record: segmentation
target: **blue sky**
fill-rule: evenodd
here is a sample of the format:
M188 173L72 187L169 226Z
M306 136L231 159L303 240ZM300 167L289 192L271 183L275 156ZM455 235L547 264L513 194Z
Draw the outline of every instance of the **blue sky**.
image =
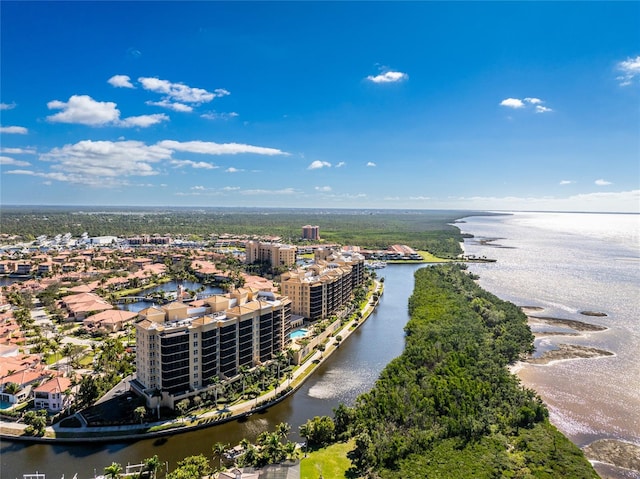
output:
M549 210L640 212L640 2L321 2L1 2L0 176L2 204L200 206Z

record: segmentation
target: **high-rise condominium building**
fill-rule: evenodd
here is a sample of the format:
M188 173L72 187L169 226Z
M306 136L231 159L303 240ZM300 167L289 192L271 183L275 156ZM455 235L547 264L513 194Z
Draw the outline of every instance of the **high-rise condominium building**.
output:
M315 240L320 240L319 226L316 226L306 225L302 227L302 239Z
M246 257L245 261L248 265L256 261L269 262L272 267L285 266L289 266L295 264L296 260L296 254L297 250L295 246L275 243L265 243L257 241L249 241L246 245Z
M293 314L300 315L312 320L324 318L336 313L340 308L350 300L354 289L363 284L364 280L364 257L356 253L347 256L334 254L326 260L316 260L312 265L282 274L281 279L281 292L290 299Z
M172 303L159 307L150 307L139 313L141 319L136 322L137 368L137 379L131 383L133 390L145 398L148 407L153 408L160 406L173 408L176 402L196 395L209 389L217 380L228 380L237 375L241 366L250 368L275 358L278 353L284 351L289 338L291 315L291 304L288 298L269 292L242 289L226 295L217 295L206 299L206 306L194 308L182 303Z

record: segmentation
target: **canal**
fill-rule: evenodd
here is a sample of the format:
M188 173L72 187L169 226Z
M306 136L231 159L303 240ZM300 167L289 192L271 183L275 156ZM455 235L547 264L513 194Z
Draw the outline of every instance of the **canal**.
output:
M295 394L261 414L255 414L244 422L234 421L206 429L159 439L153 439L127 443L70 445L29 444L16 441L4 441L0 444L1 478L6 479L22 478L23 473L45 472L48 479L71 478L76 474L78 479L88 479L103 473L105 467L116 461L124 466L137 463L156 454L173 471L178 461L187 456L202 453L208 457L212 456L212 447L217 441L236 445L242 438L255 439L260 432L273 429L280 421L292 425L290 440L301 440L298 434L298 427L314 416L331 415L340 402L351 406L358 395L370 389L384 367L402 352L404 345L404 326L408 320L407 301L414 287L413 272L424 265L388 265L385 269L377 270L377 275L385 279L385 291L376 310L365 324L345 341L340 347Z

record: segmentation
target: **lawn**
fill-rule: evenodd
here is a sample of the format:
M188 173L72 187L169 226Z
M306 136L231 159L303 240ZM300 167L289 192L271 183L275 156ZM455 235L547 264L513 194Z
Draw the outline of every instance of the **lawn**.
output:
M325 479L334 479L347 478L346 472L351 468L351 461L347 457L347 453L354 448L354 441L333 444L327 447L309 452L301 461L301 479L318 479L321 477Z

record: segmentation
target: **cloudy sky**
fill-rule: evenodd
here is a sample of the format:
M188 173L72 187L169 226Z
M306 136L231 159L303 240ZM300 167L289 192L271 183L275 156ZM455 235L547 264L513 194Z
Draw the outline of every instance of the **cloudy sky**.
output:
M210 206L261 206L608 211L640 212L640 2L409 2L403 3L219 2L1 2L0 176L2 204Z

